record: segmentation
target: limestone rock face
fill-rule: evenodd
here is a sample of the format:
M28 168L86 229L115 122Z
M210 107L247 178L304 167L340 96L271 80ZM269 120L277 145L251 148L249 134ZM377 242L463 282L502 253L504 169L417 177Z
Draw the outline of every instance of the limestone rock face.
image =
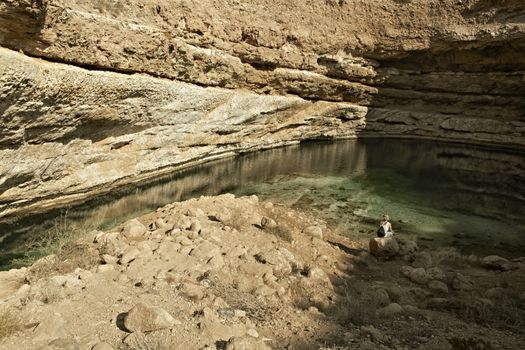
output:
M332 139L365 136L428 138L525 148L525 86L523 82L525 56L517 54L525 49L524 3L518 0L493 3L481 0L461 1L314 1L206 0L195 2L177 0L108 2L95 0L13 0L0 2L0 217L80 201L91 196L106 193L119 186L161 175L180 166L243 152L286 145L309 139Z

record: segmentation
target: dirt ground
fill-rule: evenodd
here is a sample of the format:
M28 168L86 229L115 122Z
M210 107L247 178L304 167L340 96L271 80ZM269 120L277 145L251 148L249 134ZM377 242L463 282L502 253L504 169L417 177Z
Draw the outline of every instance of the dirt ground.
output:
M93 232L67 252L41 259L30 267L0 273L0 349L360 349L524 349L525 295L524 258L511 261L497 257L463 256L452 248L422 250L413 242L399 237L387 241L381 240L371 256L368 248L332 231L327 224L311 215L268 202L260 202L256 196L235 198L232 194L173 203L107 232Z

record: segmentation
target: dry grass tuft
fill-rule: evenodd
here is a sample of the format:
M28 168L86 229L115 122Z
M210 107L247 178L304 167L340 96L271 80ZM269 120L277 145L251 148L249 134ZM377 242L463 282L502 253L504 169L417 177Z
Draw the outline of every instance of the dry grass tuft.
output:
M23 319L22 314L18 312L11 309L4 308L0 310L0 339L4 338L11 335L23 329Z

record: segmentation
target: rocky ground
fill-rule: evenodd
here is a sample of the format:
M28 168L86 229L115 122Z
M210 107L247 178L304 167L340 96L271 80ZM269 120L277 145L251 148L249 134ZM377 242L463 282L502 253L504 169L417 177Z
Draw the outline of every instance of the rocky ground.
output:
M43 258L30 267L0 273L0 349L370 349L524 349L525 295L524 258L511 261L495 256L481 258L461 255L449 248L428 251L419 249L415 242L397 237L393 239L371 239L369 247L364 247L334 232L323 222L310 215L268 202L260 202L256 196L235 198L232 194L173 203L107 232L93 232L85 239L55 255Z

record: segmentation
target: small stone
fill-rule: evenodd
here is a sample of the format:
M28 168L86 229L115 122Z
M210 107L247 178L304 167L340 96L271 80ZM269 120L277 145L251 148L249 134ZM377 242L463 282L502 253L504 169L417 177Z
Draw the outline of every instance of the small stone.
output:
M464 290L469 291L467 290L472 290L473 286L473 285L469 278L459 273L456 273L453 278L452 281L452 288L455 290Z
M180 290L182 294L188 298L196 301L199 300L203 299L204 295L204 287L197 285L189 283L185 283L181 286Z
M378 305L383 306L389 305L391 302L390 297L388 293L385 289L381 288L377 288L373 293L374 295L373 299L377 302Z
M413 267L405 265L401 267L400 271L402 275L408 278L410 278L410 275L414 269Z
M308 269L308 278L314 279L322 281L329 281L329 277L328 276L321 268L317 267L313 267L313 268Z
M424 268L416 268L411 271L409 278L412 282L419 284L427 284L429 278Z
M200 222L196 220L192 221L191 225L189 229L191 229L189 230L196 233L200 233L202 229L202 226Z
M418 250L418 247L416 242L414 241L398 237L396 239L399 246L399 255L404 256L411 256L415 254Z
M265 252L259 253L255 256L258 261L264 264L271 266L274 275L278 277L284 277L289 275L292 271L292 267L290 263L286 253L278 249L272 249Z
M261 220L261 227L266 228L273 228L277 227L277 223L271 218L264 216L263 216Z
M129 247L129 248L125 250L121 258L120 259L120 263L123 265L125 265L134 260L140 255L140 251L138 248L134 247Z
M434 291L445 294L448 293L448 288L446 284L441 281L435 280L433 280L428 283L429 290L430 288L433 292Z
M231 212L226 208L220 208L220 209L216 211L209 214L208 218L213 221L221 222L224 224L230 220L231 218Z
M310 227L306 227L303 231L303 233L310 236L314 238L323 239L323 235L322 228L318 226L308 226Z
M403 312L403 308L398 304L396 303L392 303L390 304L377 310L376 312L378 316L387 317L389 317L399 313Z
M181 235L176 237L174 242L177 243L178 243L183 246L189 246L193 245L193 241L188 238L188 237Z
M148 305L144 303L137 303L127 314L124 319L124 325L126 329L132 332L148 332L162 329L171 328L175 325L180 323L175 320L169 313L162 308Z
M220 251L219 247L212 243L208 241L203 241L202 243L198 245L191 251L190 255L198 259L204 260L205 259L209 259L216 256L220 255Z
M492 256L487 256L482 259L481 263L483 267L493 270L506 271L511 269L511 265L510 261L504 258L494 255L490 255Z
M118 258L108 254L103 254L101 257L102 261L106 264L116 264L118 262Z
M426 270L429 279L433 280L444 281L445 281L446 277L445 272L444 274L443 270L438 267L432 267Z
M182 216L178 218L174 226L182 230L185 230L190 229L191 225L192 225L192 221L189 217L185 216Z
M147 229L141 222L136 219L132 219L124 224L124 226L122 230L122 235L128 239L136 239L144 236L147 231Z
M259 336L258 332L254 329L248 329L248 331L246 333L247 335L252 337L254 338L258 338Z
M262 285L255 290L253 294L259 296L267 297L276 293L276 290L273 289L268 286L264 285Z

